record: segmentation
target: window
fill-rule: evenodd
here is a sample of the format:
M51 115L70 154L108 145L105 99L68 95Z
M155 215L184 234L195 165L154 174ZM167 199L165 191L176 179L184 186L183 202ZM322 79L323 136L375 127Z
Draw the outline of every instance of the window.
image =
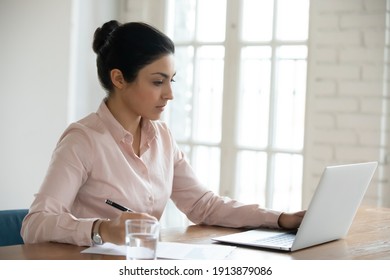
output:
M216 0L170 0L168 10L168 33L176 45L176 79L174 101L170 103L169 112L165 115L174 136L187 155L196 172L205 185L222 195L227 195L247 203L258 203L263 206L286 211L295 210L301 208L301 189L303 162L303 146L306 82L309 0L244 0L238 1Z

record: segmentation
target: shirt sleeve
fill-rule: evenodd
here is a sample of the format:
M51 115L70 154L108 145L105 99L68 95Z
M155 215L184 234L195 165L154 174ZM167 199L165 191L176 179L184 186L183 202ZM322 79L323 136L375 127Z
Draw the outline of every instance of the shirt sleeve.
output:
M193 222L199 224L215 225L229 227L247 227L251 228L258 227L279 228L278 221L281 212L262 208L256 204L245 204L229 198L219 196L206 188L200 183L182 152L176 146L173 188L171 198L178 208Z
M71 208L75 198L81 186L86 180L93 161L92 157L93 143L82 129L80 129L79 124L72 124L64 133L60 139L53 153L51 161L46 175L39 192L35 197L28 214L25 218L22 225L21 234L25 243L49 242L50 241L75 244L82 246L87 246L91 245L91 229L95 218L78 219L71 214Z

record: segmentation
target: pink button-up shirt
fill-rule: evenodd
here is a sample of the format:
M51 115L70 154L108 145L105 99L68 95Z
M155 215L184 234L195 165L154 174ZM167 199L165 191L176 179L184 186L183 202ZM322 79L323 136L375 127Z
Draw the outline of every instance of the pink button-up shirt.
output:
M23 221L21 233L25 243L33 243L49 241L68 243L84 246L91 246L91 229L94 221L99 218L114 218L121 214L118 210L106 204L104 200L109 199L139 212L145 212L160 219L169 198L171 198L176 205L192 222L230 227L278 227L277 222L280 212L260 208L258 205L246 205L230 199L221 197L202 186L183 154L178 147L164 122L142 120L140 158L132 150L132 135L124 129L107 108L106 103L102 102L97 112L69 126L62 135L54 151L45 179L30 208L29 213Z

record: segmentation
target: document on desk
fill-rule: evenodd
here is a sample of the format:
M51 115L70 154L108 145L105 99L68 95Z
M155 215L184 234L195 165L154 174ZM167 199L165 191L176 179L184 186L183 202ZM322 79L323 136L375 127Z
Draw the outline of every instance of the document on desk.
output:
M190 260L200 259L219 260L224 259L237 247L233 246L222 245L204 244L192 244L172 242L159 242L157 249L157 258L162 259L167 259ZM126 256L126 245L118 245L110 243L104 243L103 245L93 246L86 249L80 253L100 254L111 255Z

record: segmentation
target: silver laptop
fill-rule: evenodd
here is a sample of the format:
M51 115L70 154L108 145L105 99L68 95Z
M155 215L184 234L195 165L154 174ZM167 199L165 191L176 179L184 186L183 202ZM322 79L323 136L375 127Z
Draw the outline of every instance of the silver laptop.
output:
M212 240L225 243L288 251L294 251L342 238L346 236L365 193L370 183L378 164L377 162L361 163L326 167L305 215L299 228L296 232L290 232L275 230L258 229L212 238Z

